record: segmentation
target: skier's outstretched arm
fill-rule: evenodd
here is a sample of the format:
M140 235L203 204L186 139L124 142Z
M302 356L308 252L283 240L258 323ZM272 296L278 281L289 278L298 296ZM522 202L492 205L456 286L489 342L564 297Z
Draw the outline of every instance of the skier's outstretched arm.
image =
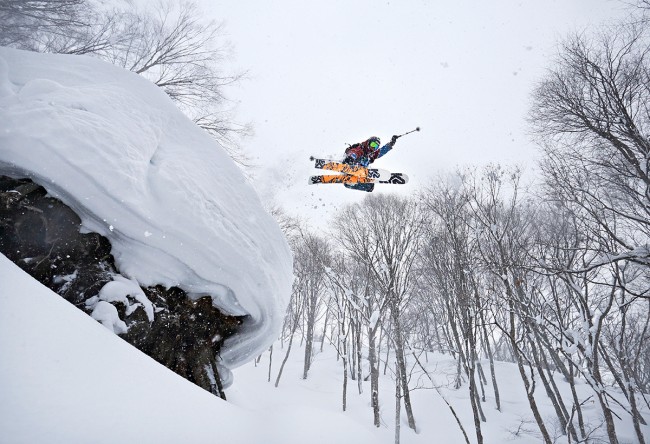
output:
M382 147L380 148L379 155L376 157L379 158L383 156L393 149L394 146L397 140L398 136L392 136L391 141Z

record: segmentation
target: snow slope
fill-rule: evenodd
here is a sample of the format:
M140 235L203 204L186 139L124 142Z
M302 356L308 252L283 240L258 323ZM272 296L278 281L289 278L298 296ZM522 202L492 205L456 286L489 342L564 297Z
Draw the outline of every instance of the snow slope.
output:
M358 395L356 381L348 381L348 412L341 412L342 365L329 345L316 355L307 381L302 379L302 359L305 351L295 343L278 388L267 382L270 354L264 353L259 364L250 363L235 369L235 383L227 390L228 402L211 395L152 360L28 276L0 254L0 404L0 442L16 444L91 443L155 444L196 443L258 443L285 444L324 443L386 444L394 442L394 387L390 376L380 376L381 429L373 429L369 398L369 383L364 381L364 394ZM534 443L541 442L514 364L496 363L502 402L502 412L495 411L491 387L486 387L487 401L482 405L488 421L482 425L485 443ZM402 411L401 440L403 444L445 443L461 444L465 441L453 417L439 395L416 376L412 397L418 432L409 431ZM466 385L457 391L451 388L455 366L453 359L443 355L430 355L425 364L441 388L441 392L455 408L472 441L476 443ZM596 438L605 433L596 404L589 400L583 407L588 425ZM624 421L616 421L620 442L634 443L634 433L629 416L614 407ZM553 408L539 389L538 400L547 424L553 425ZM275 343L272 365L272 378L274 382L286 349ZM584 384L580 391L588 397L591 390ZM650 426L643 426L645 435L650 437ZM566 390L566 385L558 379L561 389Z
M119 443L158 444L171 443L324 443L345 442L350 435L362 443L373 442L371 434L346 417L314 408L288 413L286 409L273 411L256 411L223 401L182 378L120 339L100 324L37 282L0 254L0 416L0 442L13 444L88 443L100 444ZM294 423L297 414L301 420L298 428ZM318 432L314 438L310 438L312 432Z
M183 115L160 89L138 75L90 57L31 53L0 47L0 174L31 178L80 214L83 229L99 233L109 239L118 268L125 277L144 285L178 286L192 296L211 295L215 305L230 314L247 314L251 316L244 332L225 344L222 353L224 366L234 368L267 347L277 335L291 288L292 275L291 254L283 235L275 222L263 209L258 197L223 149L211 137Z

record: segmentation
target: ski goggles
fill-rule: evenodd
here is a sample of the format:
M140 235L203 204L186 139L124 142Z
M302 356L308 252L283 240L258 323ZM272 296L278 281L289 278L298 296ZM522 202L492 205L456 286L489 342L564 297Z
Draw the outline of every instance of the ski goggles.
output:
M370 142L369 146L374 149L377 149L379 146L379 142L375 141L371 141L373 142Z

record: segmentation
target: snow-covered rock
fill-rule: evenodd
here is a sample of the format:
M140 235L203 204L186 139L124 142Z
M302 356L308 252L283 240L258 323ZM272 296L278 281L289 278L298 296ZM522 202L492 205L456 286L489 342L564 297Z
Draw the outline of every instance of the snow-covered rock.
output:
M207 295L212 296L213 304L227 314L248 316L239 334L226 341L221 354L223 364L230 368L238 366L267 347L277 335L290 292L292 277L291 254L279 227L264 210L256 194L221 146L182 114L162 91L138 75L89 57L31 53L0 47L0 174L18 178L30 178L74 210L81 217L82 230L98 233L109 240L117 268L126 279L104 291L97 301L119 298L118 292L129 282L145 286L179 287L195 300ZM155 316L154 310L139 294L136 299L149 315ZM98 317L109 323L105 305L97 303Z

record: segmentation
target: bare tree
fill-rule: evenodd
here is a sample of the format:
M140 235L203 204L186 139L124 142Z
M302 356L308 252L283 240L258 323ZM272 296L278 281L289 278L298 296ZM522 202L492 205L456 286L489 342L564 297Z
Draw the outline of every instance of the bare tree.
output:
M0 46L14 46L26 49L31 49L31 42L39 32L47 31L53 33L59 33L62 28L80 25L79 16L82 10L86 8L86 0L0 0L0 39Z
M239 164L248 165L249 161L237 144L238 138L250 135L252 131L251 126L236 123L225 93L225 87L241 82L246 73L225 73L222 67L232 50L223 37L223 23L203 20L202 13L194 2L175 3L170 0L161 0L154 11L136 11L123 13L120 43L109 50L101 51L98 55L116 64L146 77L165 91L191 119L215 137Z
M339 257L334 259L332 266L328 271L327 275L330 285L330 296L328 302L328 310L332 315L336 322L337 328L336 335L332 339L332 343L337 351L343 365L342 402L342 410L346 412L347 406L347 393L349 366L349 347L350 327L352 315L350 311L349 296L350 290L347 284L354 279L353 275L349 273L346 262L344 257Z
M576 312L589 328L581 338L564 338L583 363L570 364L587 372L585 378L593 388L602 410L610 442L617 442L614 419L609 403L617 401L604 389L602 372L611 372L626 397L639 442L644 442L640 427L642 420L633 394L639 391L638 386L625 383L632 351L614 345L617 335L619 344L624 335L644 337L644 321L638 322L639 329L620 330L619 325L626 325L629 313L646 313L639 305L639 298L649 298L650 232L650 73L649 44L646 21L602 29L599 33L575 35L563 42L555 66L535 91L531 122L543 145L545 158L542 164L548 197L573 221L584 239L563 256L570 260L555 264L555 275L565 282L569 301L575 301Z
M422 254L422 272L426 276L432 291L429 296L439 295L449 328L453 347L458 358L456 388L461 387L462 369L469 380L469 395L473 413L476 437L478 444L484 442L480 424L485 418L481 408L476 375L477 371L480 303L476 297L474 272L477 268L477 264L473 257L472 249L469 195L461 186L454 186L449 183L441 182L431 186L423 196L423 200L429 215L427 227L427 235Z
M564 41L554 69L536 89L530 120L543 145L545 157L542 166L552 198L567 204L596 222L593 234L601 237L600 245L609 246L608 261L632 261L645 265L650 265L650 253L647 246L650 238L650 96L650 61L647 57L650 51L645 26L625 25L598 33L594 38L582 34Z
M472 212L477 228L477 250L482 262L482 268L487 272L498 291L494 294L500 298L501 313L495 315L495 321L509 341L511 352L524 385L529 405L544 440L548 444L552 442L550 435L542 417L535 397L536 383L535 373L536 367L534 359L525 347L530 325L527 321L531 318L530 306L530 285L527 281L526 266L528 252L534 239L532 230L534 217L520 197L520 171L507 171L498 166L488 166L481 177L481 181L474 178L470 191Z
M335 265L328 275L334 295L332 299L335 304L334 315L340 324L339 331L345 332L344 339L348 340L348 328L346 323L355 323L359 326L356 340L358 353L361 353L361 329L365 329L366 333L368 352L367 356L369 365L371 389L371 406L373 410L373 423L375 427L380 427L379 382L378 337L387 308L387 300L383 298L367 265L358 262L353 258L343 255L335 261ZM358 368L359 373L362 366L359 357ZM361 385L362 379L358 374L358 385ZM348 364L344 359L344 367Z
M402 326L401 314L412 293L415 284L413 267L419 249L423 223L418 207L414 201L393 196L380 195L367 197L363 203L349 206L342 211L335 222L335 227L343 249L355 260L368 267L389 308L397 366L397 375L410 429L416 429L410 398L404 349L406 343Z
M165 91L197 124L216 137L227 147L232 144L232 135L245 135L251 132L248 126L235 124L226 109L227 99L224 93L225 87L240 82L246 73L224 73L222 67L230 52L229 45L223 41L223 23L203 20L201 11L194 2L174 3L168 0L159 2L155 11L128 12L122 20L125 26L121 43L109 51L104 51L99 55L116 64L146 77Z
M296 238L304 228L305 224L301 218L289 215L283 207L274 203L270 208L265 207L269 213L276 221L287 238Z
M237 123L234 114L234 105L225 95L226 88L245 79L246 72L227 73L223 68L232 53L231 44L224 38L223 24L215 21L207 21L195 2L180 0L159 0L142 10L132 6L105 8L96 7L86 0L70 0L22 1L5 0L0 3L0 20L4 18L0 38L5 44L35 51L96 56L144 76L165 91L181 110L199 126L216 138L238 164L250 167L250 160L241 149L240 142L252 134L252 125Z
M293 268L295 277L292 290L292 296L285 319L284 331L291 330L286 336L289 336L289 349L299 327L302 327L302 338L305 343L305 348L303 372L303 379L307 379L312 360L315 336L315 328L323 312L326 286L327 270L331 261L329 248L325 240L307 229L301 228L295 235L288 238L294 255Z
M302 295L298 288L299 283L295 281L294 282L292 293L285 317L284 321L283 330L286 334L289 340L288 347L279 369L274 386L277 388L280 382L286 362L288 361L296 332L300 324L300 315L302 311L303 300Z

